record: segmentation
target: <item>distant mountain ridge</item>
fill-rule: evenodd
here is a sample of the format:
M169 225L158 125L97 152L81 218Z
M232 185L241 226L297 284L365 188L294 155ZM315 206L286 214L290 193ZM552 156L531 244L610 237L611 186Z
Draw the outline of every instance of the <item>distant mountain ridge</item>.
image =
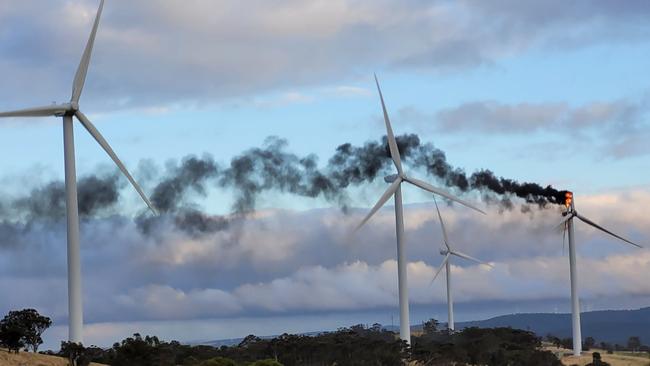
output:
M583 339L590 336L595 338L597 342L604 342L625 345L630 336L638 336L644 344L650 345L650 306L635 310L609 310L585 312L581 313L582 333ZM571 321L571 314L561 313L523 313L505 315L479 321L457 322L455 328L460 329L468 327L490 328L499 327L509 327L533 331L540 337L544 337L549 334L562 338L568 338L572 336ZM208 345L217 347L224 346L231 346L239 344L244 338L234 338L210 341L192 342L192 344ZM422 325L412 325L412 331L422 331ZM399 328L395 326L386 326L382 328L398 332ZM316 335L324 332L309 332L302 335ZM263 336L260 338L272 338L277 336ZM441 321L441 327L446 326Z
M650 306L636 310L609 310L585 312L581 313L582 334L583 338L591 336L598 342L602 341L624 345L630 336L639 336L643 344L650 344ZM457 329L474 326L482 328L501 327L509 327L533 331L538 335L543 337L550 334L563 338L570 337L572 333L571 322L571 314L535 313L515 314L500 316L480 321L461 322L456 324Z

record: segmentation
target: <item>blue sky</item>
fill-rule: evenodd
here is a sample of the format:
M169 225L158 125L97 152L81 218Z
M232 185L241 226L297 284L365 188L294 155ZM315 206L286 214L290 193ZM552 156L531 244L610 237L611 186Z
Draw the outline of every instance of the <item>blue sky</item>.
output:
M642 99L648 93L643 71L650 48L648 43L629 45L598 45L576 50L533 50L517 57L510 57L491 64L457 71L369 69L367 75L309 87L281 88L240 98L229 98L198 106L175 105L159 110L128 108L110 113L94 114L91 108L88 112L124 159L132 166L142 159L151 159L160 164L190 154L210 153L219 160L226 161L243 150L261 144L267 136L275 135L287 139L291 150L301 154L315 153L324 161L332 154L335 147L344 142L362 143L383 134L377 97L372 82L372 72L379 72L397 133L417 133L446 151L450 160L469 171L487 167L504 176L546 183L561 183L576 190L592 192L612 187L641 185L648 180L642 169L647 150L622 158L611 156L598 145L607 144L608 135L586 144L575 137L579 149L573 148L570 136L578 135L579 130L545 131L525 136L492 134L471 131L449 134L435 132L435 113L472 101L492 101L504 104L533 103L564 103L576 107L593 102ZM44 164L53 178L62 173L60 124L54 119L30 119L25 121L6 121L3 126L2 143L9 156L21 156L20 160L8 159L1 163L4 171L17 176L34 165ZM99 164L108 164L104 154L83 131L77 131L77 152L80 175ZM89 87L84 98L94 105L101 103L92 96L98 92ZM417 109L418 116L406 119L399 111ZM23 106L4 103L5 109ZM570 159L563 159L563 150L572 155ZM25 149L26 142L39 148ZM546 154L552 155L550 159L538 159ZM525 169L534 162L536 169ZM609 174L600 174L605 166ZM463 147L472 144L472 150Z
M414 133L447 153L448 162L469 172L486 168L501 176L574 190L594 218L634 239L648 242L643 204L649 201L647 160L650 153L650 81L646 72L650 51L647 2L585 2L443 1L282 1L278 4L167 0L154 4L140 0L129 5L108 1L97 38L96 47L81 105L137 178L145 180L148 166L160 171L189 155L209 155L224 166L248 148L261 146L269 135L287 140L288 150L301 156L315 154L324 166L339 144L350 142L356 146L385 134L372 74L378 73L396 134ZM347 322L350 314L373 314L393 307L392 297L368 293L372 300L259 308L250 289L261 285L260 293L294 294L303 280L317 288L319 277L335 283L351 273L389 273L394 250L390 231L380 227L371 230L383 249L368 255L368 241L353 248L340 232L360 217L343 215L329 201L271 192L262 195L244 236L234 249L223 245L226 234L196 240L171 231L156 239L140 237L131 221L142 208L134 192L125 187L114 215L97 217L83 229L95 244L85 249L83 269L98 268L86 281L86 297L99 296L102 301L86 300L89 323L116 324L114 329L128 329L135 321L174 322L261 316L277 326L258 330L282 332L280 317L337 313ZM0 4L0 111L68 100L71 81L94 15L95 1L73 0L48 2L28 1ZM467 248L508 269L492 278L500 284L489 294L469 285L458 298L468 309L499 300L505 313L518 303L525 311L536 298L549 306L569 292L551 290L565 278L549 276L537 283L540 295L518 296L522 288L515 275L526 257L538 265L559 266L565 262L556 236L540 233L558 218L548 209L530 215L489 209L498 225L451 207L448 212ZM1 120L0 143L5 159L0 160L2 190L9 201L63 176L61 121L54 119ZM65 325L65 265L62 253L52 254L64 241L62 228L54 224L21 234L16 240L30 250L1 245L6 261L42 263L31 272L9 265L0 272L2 287L14 280L30 283L46 277L63 287L53 306L27 293L0 303L0 310L24 306L40 306ZM606 262L622 268L639 259L637 275L650 272L648 250L637 256L624 247L611 247L607 239L585 230L589 250L580 250L594 267ZM79 125L75 130L78 176L113 170L108 158ZM413 209L412 241L436 235L429 197L408 189L405 200ZM613 297L627 296L621 307L644 306L650 288L604 291L594 285L584 292L593 303L611 306ZM191 203L211 214L229 215L234 193L211 185L206 196L194 196ZM122 264L122 270L138 278L135 284L101 277L111 270L98 259L124 260L126 247L142 254L142 262ZM381 183L351 189L351 203L361 215L383 190ZM411 259L418 278L438 263L425 244L415 245ZM139 309L136 303L168 294L189 300L167 309ZM117 217L124 246L109 250L101 241ZM241 269L216 267L202 262L199 253L223 265L221 251L230 252L233 263L241 263ZM441 304L441 299L422 296L414 301L419 308ZM214 333L214 338L257 332L242 325L234 334ZM482 269L462 264L470 282ZM304 227L305 231L285 233L287 222ZM622 269L617 280L630 284L632 274ZM495 246L509 252L501 258L485 247ZM107 286L103 296L87 288L94 285ZM498 306L490 305L483 315L500 313ZM269 255L266 240L282 254ZM213 312L201 309L220 306L231 310ZM110 343L116 339L97 336L93 341ZM16 220L3 214L4 223L17 226ZM144 182L145 189L153 190L154 182ZM474 243L476 237L487 238L485 243ZM501 245L496 238L510 235ZM211 275L221 279L210 285ZM520 246L522 241L539 245Z

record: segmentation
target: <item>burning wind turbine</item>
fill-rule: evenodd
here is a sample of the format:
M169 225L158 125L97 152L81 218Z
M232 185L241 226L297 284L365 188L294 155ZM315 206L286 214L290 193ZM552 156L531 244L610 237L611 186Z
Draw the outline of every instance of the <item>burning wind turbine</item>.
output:
M579 298L578 293L576 256L574 225L574 217L591 226L612 236L636 247L641 248L643 247L612 232L595 223L577 212L575 208L575 201L572 192L566 192L565 197L565 203L566 211L561 214L566 217L560 222L559 226L563 226L565 234L568 230L569 246L570 280L571 288L572 316L572 325L573 347L574 355L580 355L582 350L582 345Z

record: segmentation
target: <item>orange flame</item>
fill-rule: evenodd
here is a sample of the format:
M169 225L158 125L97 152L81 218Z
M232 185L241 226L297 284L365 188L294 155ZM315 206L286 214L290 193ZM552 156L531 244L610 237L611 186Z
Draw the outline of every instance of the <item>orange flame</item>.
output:
M573 197L573 193L571 192L566 192L565 195L565 206L568 208L570 208L572 203Z

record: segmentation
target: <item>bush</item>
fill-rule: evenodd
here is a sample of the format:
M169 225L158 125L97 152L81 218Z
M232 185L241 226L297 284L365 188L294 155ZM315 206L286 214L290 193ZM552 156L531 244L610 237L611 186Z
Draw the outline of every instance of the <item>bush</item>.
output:
M270 359L265 359L267 360L259 360L252 363L248 366L283 366L282 364L274 360Z
M414 337L411 359L427 365L450 364L474 364L494 366L500 365L545 366L562 366L560 362L552 352L539 350L542 341L531 332L508 328L483 329L479 328L467 328L457 333L438 332L434 334L426 334L420 337Z
M61 348L60 355L68 359L70 366L88 366L92 360L86 355L86 349L81 343L69 342L61 342Z
M592 363L585 365L588 366L610 366L610 364L601 360L601 356L599 352L594 352L592 355L593 360Z
M237 365L233 360L226 358L221 357L217 357L207 360L206 360L197 364L197 366L237 366Z

